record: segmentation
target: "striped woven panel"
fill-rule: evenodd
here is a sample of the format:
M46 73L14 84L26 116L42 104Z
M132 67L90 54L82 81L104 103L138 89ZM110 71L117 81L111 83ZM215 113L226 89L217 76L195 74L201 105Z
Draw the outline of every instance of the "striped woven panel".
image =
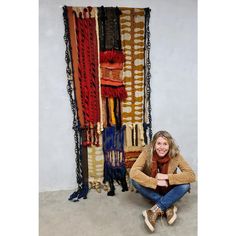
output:
M134 163L142 151L144 146L145 146L144 137L143 125L141 124L126 124L125 141L125 163L127 170L131 168Z
M134 163L137 159L140 154L141 154L141 150L139 151L134 151L126 152L125 155L125 164L127 169L130 169Z
M128 96L128 98L123 102L122 107L122 123L143 123L143 114L144 92L144 28L145 24L144 13L144 9L132 8L121 8L122 13L120 17L121 39L122 47L125 55L124 70L123 74L124 76L124 82Z
M129 188L130 191L134 191L135 190L132 184L131 180L129 176L130 170L134 163L137 159L141 153L143 151L141 150L137 151L129 151L125 152L125 164L127 172L127 181Z

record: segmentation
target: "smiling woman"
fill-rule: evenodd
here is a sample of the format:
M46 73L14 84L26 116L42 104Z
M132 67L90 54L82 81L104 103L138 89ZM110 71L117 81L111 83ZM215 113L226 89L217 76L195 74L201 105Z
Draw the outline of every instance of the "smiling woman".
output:
M167 153L169 150L169 144L167 140L168 139L162 138L164 137L159 137L157 140L155 145L155 149L159 157L164 157Z
M150 209L143 211L145 222L149 229L153 232L155 228L156 221L159 216L166 215L168 224L173 224L177 217L176 213L177 209L174 203L184 196L190 189L190 183L195 181L195 175L192 169L180 154L179 149L171 135L166 131L159 131L154 135L153 139L149 145L147 145L130 170L130 176L132 180L133 186L137 189L140 194L149 199L154 203L154 206ZM180 169L181 173L177 173L177 169Z

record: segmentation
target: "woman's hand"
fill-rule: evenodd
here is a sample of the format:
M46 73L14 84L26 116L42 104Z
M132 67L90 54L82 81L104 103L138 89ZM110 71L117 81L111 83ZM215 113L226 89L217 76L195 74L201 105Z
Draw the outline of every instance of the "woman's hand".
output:
M158 180L167 180L168 179L168 175L167 174L157 173L156 178Z
M168 187L168 182L165 180L157 180L157 185L159 186Z

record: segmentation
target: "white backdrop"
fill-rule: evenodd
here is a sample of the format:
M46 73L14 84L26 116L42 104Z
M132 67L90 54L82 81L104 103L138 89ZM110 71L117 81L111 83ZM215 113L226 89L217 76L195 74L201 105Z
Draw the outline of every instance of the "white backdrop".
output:
M64 24L62 14L62 5L83 6L101 6L140 7L147 7L151 8L150 28L151 34L151 83L152 91L151 96L153 133L161 129L165 129L171 133L180 147L182 153L196 172L197 170L197 0L145 0L89 1L85 0L71 1L56 0L52 1L46 0L39 0L39 7L39 127L39 191L47 191L65 189L72 189L76 187L74 141L72 127L72 114L70 106L69 97L66 90L67 83L66 79L65 46L63 37L64 35Z

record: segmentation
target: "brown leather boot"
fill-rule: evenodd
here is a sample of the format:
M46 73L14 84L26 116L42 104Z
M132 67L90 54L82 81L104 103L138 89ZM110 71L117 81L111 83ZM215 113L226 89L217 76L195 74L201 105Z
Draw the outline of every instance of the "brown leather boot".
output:
M171 207L166 210L167 223L170 225L174 223L174 222L177 218L177 213L176 215L177 209L178 208L174 205L171 206Z
M144 213L142 213L145 219L145 222L149 229L153 232L155 229L156 219L157 221L158 216L161 216L165 213L159 208L158 207L156 211L153 211L149 209L142 212Z

